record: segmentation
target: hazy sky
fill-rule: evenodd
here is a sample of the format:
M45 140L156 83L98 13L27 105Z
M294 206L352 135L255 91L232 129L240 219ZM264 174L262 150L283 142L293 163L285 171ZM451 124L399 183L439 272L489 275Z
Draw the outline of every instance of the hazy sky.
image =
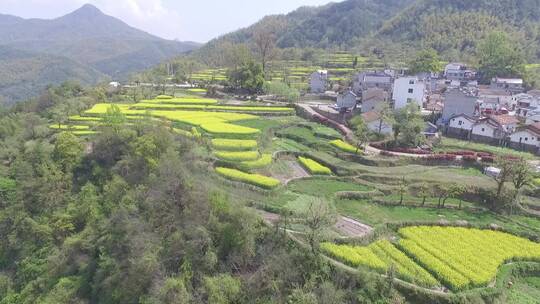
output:
M305 5L321 5L332 1L329 0L0 0L0 13L15 15L26 18L55 18L70 12L87 3L93 4L107 14L117 17L133 26L164 38L204 42L223 34L251 24L268 14L286 13Z

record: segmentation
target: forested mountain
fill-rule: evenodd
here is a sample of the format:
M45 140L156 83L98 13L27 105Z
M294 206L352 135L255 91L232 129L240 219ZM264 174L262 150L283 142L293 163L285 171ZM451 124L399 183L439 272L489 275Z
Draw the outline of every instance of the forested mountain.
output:
M274 25L277 38L277 44L281 47L313 47L326 48L344 46L350 46L356 41L378 30L385 20L391 18L415 0L348 0L337 3L332 3L318 7L302 7L288 14L268 16L251 26L223 36L216 39L207 44L202 50L212 48L224 42L240 43L249 42L253 39L254 34L257 30Z
M47 85L51 84L60 83L67 80L74 80L83 83L95 83L108 76L92 68L74 61L69 58L45 54L38 54L19 50L4 46L0 46L0 103L4 102L9 103L15 100L22 100L43 90Z
M165 40L134 28L115 18L106 15L92 5L87 5L65 16L51 20L33 19L24 19L7 15L0 15L0 46L19 51L28 60L15 60L7 55L13 55L13 52L1 52L0 62L10 62L9 75L5 75L1 78L16 79L20 82L35 84L36 90L21 92L7 82L0 82L0 94L7 102L34 95L41 90L45 84L56 83L75 77L84 83L94 83L99 79L104 79L108 76L118 79L124 78L130 73L151 67L165 60L198 47L196 43ZM37 73L18 73L17 71L39 70L32 65L37 61L48 67ZM50 66L52 62L61 63L61 66ZM63 57L59 62L51 58Z
M446 59L457 59L473 54L477 41L485 37L487 33L497 30L507 31L526 53L529 59L537 59L540 55L540 0L481 0L477 1L455 0L384 0L380 1L370 0L347 0L339 3L332 3L322 7L304 8L286 15L270 16L249 27L221 37L208 44L206 48L214 48L225 42L237 42L252 43L255 32L273 23L281 24L275 32L277 45L282 48L293 47L335 48L364 50L381 49L388 52L396 52L396 48L407 50L431 47L443 54Z
M492 31L499 30L510 33L528 54L532 58L538 58L540 54L538 50L540 41L540 0L480 0L476 1L458 0L447 1L441 0L417 0L415 4L406 9L384 24L380 31L376 34L377 38L389 40L409 45L414 44L433 48L442 53L446 53L457 57L460 53L473 51L478 41Z

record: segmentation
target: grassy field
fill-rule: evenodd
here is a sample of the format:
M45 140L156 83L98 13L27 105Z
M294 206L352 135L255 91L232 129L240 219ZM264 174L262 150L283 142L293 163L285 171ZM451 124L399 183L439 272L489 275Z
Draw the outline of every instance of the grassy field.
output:
M290 183L288 188L292 191L297 193L304 194L310 194L316 196L326 196L324 197L333 196L336 192L345 191L358 191L360 192L374 190L367 186L351 182L343 181L336 179L311 178L313 179L303 179L294 181Z
M513 285L510 289L506 297L507 303L518 304L536 304L540 303L540 277L526 277L524 278L519 278Z
M443 137L440 144L435 147L435 152L449 152L461 150L470 150L480 152L488 152L497 155L501 156L505 155L509 155L517 157L522 157L526 159L536 159L537 157L531 153L518 151L509 148L501 147L461 140L445 137Z

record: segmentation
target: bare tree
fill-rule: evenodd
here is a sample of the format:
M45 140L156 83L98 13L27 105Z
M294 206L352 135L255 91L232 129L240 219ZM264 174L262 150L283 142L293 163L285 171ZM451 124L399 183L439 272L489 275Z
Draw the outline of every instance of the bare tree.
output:
M408 183L405 177L406 176L403 176L400 181L399 186L398 184L399 188L400 200L399 205L403 205L404 200L404 196L407 192L408 188Z
M313 254L317 254L318 250L318 246L326 230L336 223L336 216L329 206L327 202L319 198L315 198L309 203L309 207L306 213L304 222L308 229L308 231L306 235L312 252Z
M501 194L504 188L505 183L509 181L513 174L513 168L515 161L511 159L503 157L498 157L496 161L496 166L501 170L499 174L494 177L495 182L496 180L497 186L496 198L498 201L501 197Z
M531 182L532 178L531 166L527 162L525 159L521 158L516 162L515 161L512 169L512 173L511 180L515 188L514 205L519 205L519 196L522 188L529 184Z
M253 35L253 40L255 44L261 60L263 72L266 72L268 62L272 60L275 55L277 37L277 33L283 25L277 20L269 19L261 25L256 29Z

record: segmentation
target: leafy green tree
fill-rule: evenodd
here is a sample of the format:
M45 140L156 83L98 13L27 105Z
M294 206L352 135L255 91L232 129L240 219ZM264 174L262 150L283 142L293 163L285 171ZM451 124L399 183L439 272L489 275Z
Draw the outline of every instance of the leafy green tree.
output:
M476 51L479 63L479 71L483 81L488 82L494 77L515 77L524 75L525 69L525 60L523 55L515 42L511 40L509 36L503 32L496 31L491 33L483 40L479 44Z
M103 123L108 126L112 128L115 132L119 132L119 131L124 123L125 124L127 120L126 116L123 114L119 106L115 104L113 104L109 107L108 107L106 112L104 116L103 117Z
M62 132L57 138L54 149L53 154L55 159L63 168L64 172L71 170L79 161L82 157L83 150L83 146L79 139L75 135L70 132Z
M409 70L410 74L415 74L423 72L441 72L442 68L441 62L437 52L433 49L426 49L417 53L415 57L409 64L410 69Z
M353 127L354 133L358 140L357 143L357 149L356 154L359 151L362 145L369 141L370 130L369 130L362 117L362 116L358 115L351 119L350 123Z
M395 116L395 122L393 126L394 134L394 139L399 145L408 146L417 146L425 143L426 139L422 133L425 127L425 123L418 107L415 103L410 103L405 107L396 111Z
M245 89L251 93L256 93L260 92L264 84L264 75L263 70L261 65L251 61L245 64L244 64L236 71L230 69L228 77L230 83L237 88Z
M204 278L204 285L207 296L207 302L214 304L231 304L236 303L241 292L241 284L239 280L230 276L230 275L223 274L217 276Z

